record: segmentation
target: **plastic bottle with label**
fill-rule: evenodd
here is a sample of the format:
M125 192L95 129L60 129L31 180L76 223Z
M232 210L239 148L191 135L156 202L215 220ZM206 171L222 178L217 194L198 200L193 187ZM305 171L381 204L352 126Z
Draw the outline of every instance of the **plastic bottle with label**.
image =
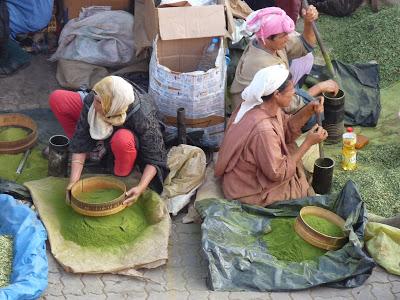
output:
M219 48L219 38L214 37L213 39L212 37L211 43L205 48L198 64L197 70L206 72L210 69L215 67L216 57L217 59Z
M348 127L346 132L343 135L342 159L342 168L347 171L348 170L352 170L356 169L357 165L357 152L355 146L356 146L357 138L356 134L353 132L353 128L352 127Z

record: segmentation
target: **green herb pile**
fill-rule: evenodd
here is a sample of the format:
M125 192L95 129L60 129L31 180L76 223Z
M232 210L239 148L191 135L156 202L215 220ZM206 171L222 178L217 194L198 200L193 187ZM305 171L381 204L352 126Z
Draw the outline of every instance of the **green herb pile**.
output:
M25 138L29 134L29 130L26 129L26 128L10 126L3 126L5 127L0 127L0 141L9 141L7 142L16 141Z
M343 187L348 180L353 180L357 185L362 198L365 202L368 210L373 213L385 217L390 217L400 213L400 143L391 143L393 144L375 145L369 145L363 149L357 152L357 169L353 171L343 171L338 163L335 169L333 183L333 192L340 192ZM334 158L337 163L342 159L338 156Z
M84 202L93 204L109 202L113 200L121 195L123 191L122 191L118 189L100 189L94 191L88 192L84 192L79 194L79 200Z
M303 220L312 228L323 234L335 237L339 237L343 236L343 232L341 228L338 226L323 218L317 216L311 215L305 215L304 217L303 215Z
M320 17L317 24L323 40L330 50L331 58L339 60L343 62L352 64L357 63L366 63L372 60L378 61L380 68L381 87L386 87L400 80L400 56L398 55L400 47L400 6L382 8L378 13L373 13L367 6L356 11L352 16L340 18L324 15Z
M308 260L314 260L320 256L324 255L326 251L313 246L305 241L295 232L294 228L295 218L275 218L271 220L271 232L262 237L262 239L267 245L268 250L271 255L275 256L278 260L290 262L300 262Z
M13 238L10 236L4 235L0 235L0 288L4 287L10 284L10 276L12 271L13 251Z
M135 240L142 232L146 228L150 225L148 221L147 214L143 207L144 201L153 201L157 195L151 191L146 191L141 197L136 204L126 208L117 214L101 217L90 217L81 215L77 213L69 206L65 202L57 193L51 196L51 200L54 206L54 212L61 226L60 230L62 235L66 240L70 240L83 247L107 248L118 247L131 242Z

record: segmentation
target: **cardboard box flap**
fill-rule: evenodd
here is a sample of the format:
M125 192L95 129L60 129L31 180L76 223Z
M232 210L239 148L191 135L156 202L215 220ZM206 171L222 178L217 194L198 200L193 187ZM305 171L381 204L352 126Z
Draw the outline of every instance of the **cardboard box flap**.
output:
M226 32L225 25L225 11L223 5L211 5L207 6L191 7L177 7L161 8L157 9L158 14L159 28L160 36L162 40L170 40L181 39L198 38L220 36L224 36Z
M166 2L163 3L165 4L161 4L157 7L159 8L168 7L180 7L191 6L189 2L188 1L184 1L174 2L173 1L169 3L167 0Z

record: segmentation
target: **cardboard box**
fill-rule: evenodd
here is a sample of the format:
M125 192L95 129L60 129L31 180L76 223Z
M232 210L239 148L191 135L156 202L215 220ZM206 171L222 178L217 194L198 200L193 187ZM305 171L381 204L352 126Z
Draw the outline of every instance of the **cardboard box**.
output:
M135 0L135 14L134 30L136 54L138 55L146 49L151 47L157 33L162 40L168 40L188 38L198 38L216 36L230 36L235 27L232 14L228 0L217 0L218 5L200 6L187 6L186 1L180 2L168 7L156 7L153 0ZM218 28L217 33L213 28Z
M215 67L206 72L196 71L203 49L210 43L211 37L207 38L175 40L162 40L158 38L154 41L153 49L149 69L149 93L153 98L157 107L159 115L166 126L166 133L171 134L176 134L176 116L178 108L185 107L185 120L187 132L202 130L204 131L202 142L203 146L218 148L224 136L225 122L225 105L226 65L223 38L220 38L220 46L218 55L215 62Z
M149 69L150 82L149 87L149 93L153 98L157 106L159 114L166 125L166 131L171 134L176 133L176 110L181 107L185 108L185 121L188 132L193 131L203 130L204 134L202 142L204 146L213 147L218 147L224 135L225 117L225 101L226 69L224 41L223 37L227 35L226 22L226 11L225 0L218 0L218 5L198 6L193 7L184 2L174 5L183 5L178 7L155 7L153 0L135 0L135 47L139 52L147 47L153 47ZM220 37L219 51L213 68L205 72L196 70L204 49L210 44L212 37Z
M126 10L130 8L130 4L131 0L65 0L63 1L64 5L64 10L68 19L72 19L78 17L80 11L82 7L99 6L111 6L113 10Z

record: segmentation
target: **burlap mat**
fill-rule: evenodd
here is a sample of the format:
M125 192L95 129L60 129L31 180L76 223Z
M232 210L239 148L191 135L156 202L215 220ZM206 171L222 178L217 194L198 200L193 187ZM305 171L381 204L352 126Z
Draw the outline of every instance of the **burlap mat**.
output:
M138 277L143 277L137 269L146 268L155 268L166 263L168 256L168 244L171 222L169 215L166 210L164 205L160 198L161 217L161 221L144 229L140 236L133 241L120 247L115 247L108 251L104 248L96 249L87 247L83 247L71 241L64 239L60 232L61 225L55 214L55 209L50 200L55 198L59 201L65 201L65 190L67 179L50 177L39 180L25 183L31 193L33 201L42 220L47 230L52 253L57 261L63 266L66 271L76 273L115 273ZM71 209L70 207L65 204L65 209ZM160 209L154 210L160 212Z

